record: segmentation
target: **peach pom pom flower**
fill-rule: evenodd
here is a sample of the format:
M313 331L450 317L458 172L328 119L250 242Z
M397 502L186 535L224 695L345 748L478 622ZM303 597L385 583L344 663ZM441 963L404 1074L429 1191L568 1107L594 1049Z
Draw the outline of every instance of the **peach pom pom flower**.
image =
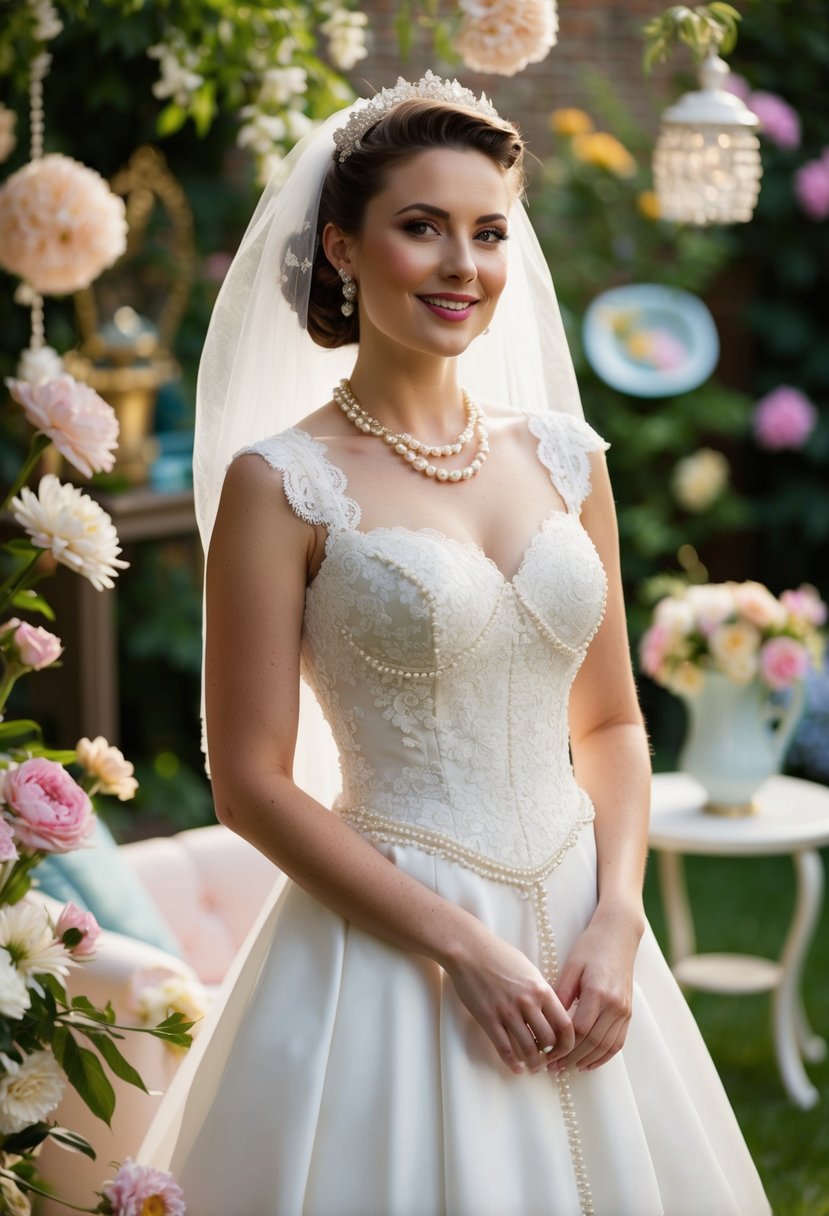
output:
M8 178L0 190L0 266L24 280L37 292L50 295L63 295L85 288L125 251L127 230L124 201L112 192L104 179L95 171L64 155L49 154L26 165Z
M464 15L454 43L455 49L469 68L474 71L513 76L529 64L542 61L557 40L558 19L554 0L460 0L459 7Z

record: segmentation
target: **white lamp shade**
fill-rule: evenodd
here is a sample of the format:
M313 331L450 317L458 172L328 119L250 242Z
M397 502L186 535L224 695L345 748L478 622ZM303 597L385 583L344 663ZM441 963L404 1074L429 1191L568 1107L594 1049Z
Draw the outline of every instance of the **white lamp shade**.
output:
M662 218L699 225L725 224L750 221L758 197L762 168L758 139L754 132L759 120L737 96L720 87L729 70L723 60L713 54L703 63L700 73L702 89L685 95L665 112L653 157L654 180Z

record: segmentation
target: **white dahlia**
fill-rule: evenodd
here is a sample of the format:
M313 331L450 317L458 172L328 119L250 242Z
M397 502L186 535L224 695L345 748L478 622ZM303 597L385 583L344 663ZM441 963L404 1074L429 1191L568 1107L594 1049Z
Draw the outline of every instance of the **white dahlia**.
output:
M5 1071L0 1077L0 1133L7 1135L13 1134L43 1120L60 1103L65 1087L65 1081L62 1071L51 1053L46 1051L37 1051L25 1057L21 1064L0 1052L0 1065Z
M61 978L68 974L72 961L62 942L56 940L54 930L45 907L35 903L22 902L0 908L0 945L8 954L27 985L42 993L42 989L35 976L48 974Z
M96 589L111 588L119 569L126 569L129 564L116 556L121 552L116 531L108 514L92 498L73 486L61 483L55 475L47 474L40 481L37 493L25 486L10 504L16 521L27 531L34 545L50 551L56 560L88 579Z
M7 950L0 948L0 1015L16 1020L21 1018L31 1003L31 997L24 981L14 964L10 955Z

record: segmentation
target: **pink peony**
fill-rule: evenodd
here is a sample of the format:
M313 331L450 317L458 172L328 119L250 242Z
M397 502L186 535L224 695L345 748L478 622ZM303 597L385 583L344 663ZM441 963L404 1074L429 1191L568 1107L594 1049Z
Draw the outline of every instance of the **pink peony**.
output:
M95 171L64 155L50 154L30 162L9 177L0 189L0 265L30 284L33 289L44 294L63 295L85 288L125 251L127 232L124 201L111 191L106 181Z
M829 610L814 586L803 584L800 588L793 590L786 590L780 595L780 600L784 607L797 624L801 626L819 628L826 623Z
M796 171L794 177L794 189L796 197L803 211L813 220L822 220L829 216L829 164L825 152L823 157L807 162Z
M11 827L5 819L0 816L0 862L12 861L17 859L19 855L14 842L14 835Z
M790 105L777 95L765 92L752 92L747 102L749 109L756 114L760 121L760 131L776 145L783 148L796 148L800 146L801 134L800 120L796 111Z
M40 670L54 663L59 657L63 649L60 639L45 628L21 621L17 618L12 618L0 627L0 635L13 630L7 641L11 641L21 665L31 670Z
M770 450L778 450L788 448L799 449L810 435L817 422L817 410L813 403L797 389L786 385L781 385L756 403L753 416L753 426L755 438L760 446Z
M22 406L30 424L53 442L58 451L87 478L100 471L109 472L113 466L119 431L119 425L113 408L88 385L77 381L67 373L34 384L8 378L6 383L14 400Z
M94 815L89 797L59 763L39 757L27 760L4 775L3 792L7 807L14 813L13 828L16 838L30 850L54 853L65 853L81 847L94 828Z
M127 1158L120 1167L114 1180L103 1185L103 1194L109 1205L107 1211L113 1216L185 1216L186 1208L183 1192L172 1175L147 1165L141 1165Z
M762 646L760 652L760 675L772 689L782 689L806 677L810 665L808 652L800 642L788 637L782 636L770 639Z
M515 75L529 64L542 61L557 40L558 19L554 0L459 0L459 10L464 15L453 46L470 70L508 76Z
M662 623L656 623L645 632L640 642L640 659L642 667L646 674L654 678L660 674L672 641L671 631L667 625Z
M92 913L84 911L71 901L64 908L60 915L55 930L55 937L57 941L63 941L64 934L73 929L79 930L83 935L77 945L65 947L75 959L89 959L95 956L96 943L101 931L97 921Z

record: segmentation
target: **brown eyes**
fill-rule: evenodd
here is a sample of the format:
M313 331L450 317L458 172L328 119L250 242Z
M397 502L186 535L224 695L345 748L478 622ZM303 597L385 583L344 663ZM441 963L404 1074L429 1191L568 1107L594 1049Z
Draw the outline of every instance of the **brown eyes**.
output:
M429 231L436 233L440 231L433 220L408 220L404 226L404 230L416 236L427 235ZM500 228L484 228L476 234L476 239L486 244L494 244L508 239L508 234Z

